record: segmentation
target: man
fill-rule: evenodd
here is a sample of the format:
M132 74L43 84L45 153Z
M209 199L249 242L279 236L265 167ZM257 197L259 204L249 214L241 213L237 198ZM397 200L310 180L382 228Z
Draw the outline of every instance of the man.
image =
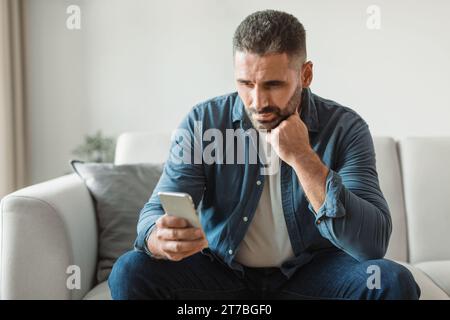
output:
M388 207L379 187L372 139L366 122L352 110L313 94L309 88L313 76L312 63L306 59L305 31L301 23L292 15L278 11L266 10L249 15L238 27L233 38L234 63L237 92L209 100L194 107L178 128L185 133L182 139L174 141L160 181L140 215L135 250L125 254L115 264L109 280L113 299L237 299L242 298L265 299L299 299L303 298L346 299L418 299L420 290L409 271L397 263L384 259L391 231L391 220ZM158 190L190 193L197 207L200 202L203 231L189 226L186 220L164 214L157 194ZM246 143L216 149L217 153L224 152L219 161L180 161L181 157L190 156L200 149L200 155L210 146L204 141L198 141L198 134L204 136L212 128L226 137L228 129L237 132L231 141L245 139ZM279 170L265 171L270 160L280 164ZM235 154L243 151L246 157L242 163L233 162ZM259 149L257 161L252 163L249 153ZM255 148L264 140L268 142L266 149ZM270 157L269 150L274 150L277 157ZM247 133L253 129L257 132L256 136Z

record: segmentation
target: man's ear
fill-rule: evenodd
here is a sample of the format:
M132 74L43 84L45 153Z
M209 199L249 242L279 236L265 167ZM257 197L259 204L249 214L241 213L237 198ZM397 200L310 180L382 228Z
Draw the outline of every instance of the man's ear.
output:
M302 67L301 76L302 87L305 88L309 87L312 81L313 77L313 63L310 61L308 61L304 63Z

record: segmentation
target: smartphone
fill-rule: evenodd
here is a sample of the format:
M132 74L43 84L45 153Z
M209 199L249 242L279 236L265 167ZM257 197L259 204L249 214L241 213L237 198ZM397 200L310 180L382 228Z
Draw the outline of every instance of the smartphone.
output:
M186 219L192 227L202 228L199 217L196 212L194 203L190 195L186 193L176 192L158 192L159 197L162 205L166 214Z

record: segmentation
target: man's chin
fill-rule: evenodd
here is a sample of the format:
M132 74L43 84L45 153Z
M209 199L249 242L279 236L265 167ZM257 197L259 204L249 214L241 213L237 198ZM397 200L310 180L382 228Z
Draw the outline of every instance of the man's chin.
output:
M269 131L276 128L284 119L285 121L285 117L277 117L277 118L271 121L259 121L255 119L252 119L252 123L255 129L256 129L259 131L264 131L262 130Z
M262 122L254 120L253 122L253 126L259 131L269 131L275 128L281 123L282 119L278 119L268 122Z

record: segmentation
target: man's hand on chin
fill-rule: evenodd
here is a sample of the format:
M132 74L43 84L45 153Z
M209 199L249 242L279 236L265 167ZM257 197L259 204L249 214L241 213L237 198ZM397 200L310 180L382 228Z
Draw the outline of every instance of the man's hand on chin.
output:
M294 167L296 162L302 157L308 156L314 152L311 147L309 141L308 129L304 122L300 118L298 111L296 112L283 121L275 128L268 132L267 137L268 142L274 149L277 154L281 159L292 167Z
M309 141L309 136L307 127L300 117L297 111L269 132L266 137L268 142L272 147L280 158L294 169L305 192L307 198L317 213L325 199L325 184L329 169L324 165L319 157L311 147Z

